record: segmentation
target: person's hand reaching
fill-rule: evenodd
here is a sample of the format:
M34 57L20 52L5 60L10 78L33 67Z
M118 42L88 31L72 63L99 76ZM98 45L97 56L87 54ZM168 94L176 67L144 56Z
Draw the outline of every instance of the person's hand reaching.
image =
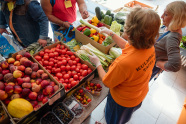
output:
M103 29L102 27L100 33L105 34L103 33L110 35L114 33L113 31L108 29L109 28L104 27Z
M40 45L42 45L44 48L47 44L47 41L43 39L39 39L38 41Z
M100 65L101 65L99 58L94 54L92 52L92 55L88 55L88 57L89 57L91 62L96 66L96 68Z
M83 19L85 19L89 17L89 14L87 10L85 10L81 12L81 15Z

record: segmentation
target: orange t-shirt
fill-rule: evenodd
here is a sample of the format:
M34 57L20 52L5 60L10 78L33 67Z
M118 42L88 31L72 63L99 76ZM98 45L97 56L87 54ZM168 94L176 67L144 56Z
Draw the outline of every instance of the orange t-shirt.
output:
M103 78L102 80L105 85L110 88L110 91L111 95L115 101L117 103L122 106L127 107L134 107L141 103L144 99L149 89L148 85L152 72L155 62L155 51L154 47L152 47L148 49L140 49L140 50L133 47L132 45L126 44L124 49L122 51L122 55L120 56L110 65L109 70Z

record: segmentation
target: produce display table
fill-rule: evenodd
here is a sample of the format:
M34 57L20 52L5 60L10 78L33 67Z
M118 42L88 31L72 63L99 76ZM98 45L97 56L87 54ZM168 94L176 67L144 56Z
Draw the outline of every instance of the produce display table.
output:
M109 90L109 88L108 88L103 85L102 90L100 96L93 96L93 99L91 105L84 109L84 110L80 118L75 118L72 123L73 124L81 124L91 113L102 101L106 98ZM100 81L100 83L102 83L98 78L94 78Z

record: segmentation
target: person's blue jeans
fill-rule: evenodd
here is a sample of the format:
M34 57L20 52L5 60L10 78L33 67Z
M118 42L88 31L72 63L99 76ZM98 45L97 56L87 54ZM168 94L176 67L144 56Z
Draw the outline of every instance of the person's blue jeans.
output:
M51 23L51 25L53 33L55 32L53 31L57 31L60 27L61 26Z
M141 107L142 102L138 105L134 107L125 107L121 106L115 102L110 93L109 93L107 97L107 101L105 111L105 117L107 124L123 124L129 121L134 111L135 111Z
M150 82L153 77L154 79L154 77L161 69L155 66L154 67L152 71L152 74L150 80Z

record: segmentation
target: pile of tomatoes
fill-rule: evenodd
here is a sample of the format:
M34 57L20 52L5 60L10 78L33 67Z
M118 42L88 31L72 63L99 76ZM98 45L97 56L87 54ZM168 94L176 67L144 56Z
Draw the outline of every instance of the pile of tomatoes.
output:
M40 51L38 55L34 56L35 59L51 74L58 82L63 84L65 88L66 92L70 89L76 85L86 76L92 72L91 68L89 68L86 64L82 64L80 60L80 58L76 57L73 52L68 50L65 46L66 45L57 44L57 46L50 49L45 49L44 51Z

